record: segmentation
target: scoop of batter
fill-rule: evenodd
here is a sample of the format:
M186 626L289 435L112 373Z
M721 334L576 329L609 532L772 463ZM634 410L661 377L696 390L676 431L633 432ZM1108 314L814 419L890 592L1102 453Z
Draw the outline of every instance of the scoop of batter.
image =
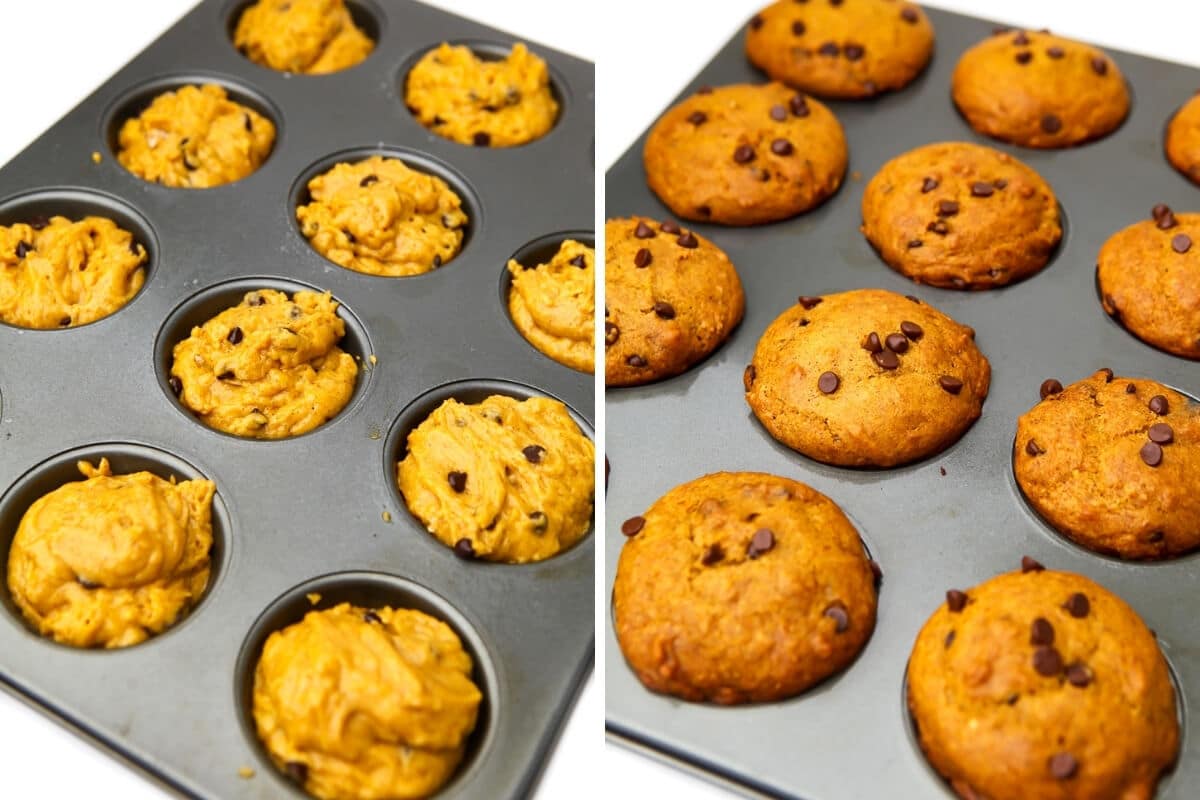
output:
M234 36L234 45L254 62L272 69L300 74L324 74L338 71L354 66L366 58L374 48L374 42L356 26L343 0L259 0L241 14Z
M123 166L142 179L175 188L209 188L241 179L256 171L270 154L275 140L275 129L272 122L252 109L229 99L224 88L211 84L202 86L187 86L161 94L138 116L125 121L119 133L117 157Z
M11 547L8 563L8 585L12 597L28 621L42 634L61 643L82 648L121 648L139 643L171 626L198 601L208 584L212 543L211 506L216 486L208 480L168 481L148 472L114 476L106 458L97 467L82 461L77 466L87 479L66 484L36 500L22 517Z
M410 169L398 159L373 156L355 164L341 163L308 182L312 202L296 209L302 232L319 253L342 267L364 273L385 276L408 276L424 273L440 267L458 255L468 220L458 195L439 177Z
M277 439L309 432L335 416L350 400L359 370L354 358L336 346L346 329L336 312L339 304L327 293L300 291L291 300L281 291L262 290L248 293L239 305L224 311L192 331L190 336L174 346L171 375L181 403L209 427L246 438Z
M76 223L59 215L50 219L0 228L0 321L27 328L46 329L83 325L112 314L131 300L144 284L147 252L129 233L107 218L88 217Z
M384 608L366 610L343 603L335 607L307 613L303 620L268 637L254 675L253 714L259 735L274 762L313 795L324 800L402 800L428 797L449 779L462 758L466 742L475 725L482 694L471 679L472 661L453 630L444 623L416 610Z
M481 60L467 46L454 46L444 43L420 59L407 76L406 105L423 125L439 135L460 143L478 146L506 147L524 144L545 135L557 120L558 105L551 92L548 68L543 60L518 42L506 58L495 60Z
M549 263L526 268L513 259L508 264L512 283L508 301L511 316L520 333L542 353L567 366L589 373L594 372L594 322L595 296L594 249L573 240L565 240Z
M398 464L398 484L409 508L437 538L461 556L513 563L544 560L575 544L591 527L594 496L594 445L580 430L561 402L539 396L522 401L495 394L475 406L448 399L408 435L406 457Z

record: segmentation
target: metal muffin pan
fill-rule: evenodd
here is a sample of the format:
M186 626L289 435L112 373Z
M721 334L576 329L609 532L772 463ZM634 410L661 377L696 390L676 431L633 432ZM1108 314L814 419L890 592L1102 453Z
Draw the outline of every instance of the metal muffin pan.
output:
M918 630L952 587L967 588L1010 569L1027 553L1052 568L1084 573L1127 600L1156 633L1176 677L1181 714L1200 704L1200 660L1194 613L1185 599L1200 594L1200 555L1159 563L1126 563L1086 551L1057 534L1031 511L1013 480L1011 456L1017 417L1038 402L1038 385L1049 376L1071 383L1107 366L1121 376L1149 377L1194 395L1200 387L1200 366L1142 344L1103 313L1094 286L1095 261L1103 240L1164 202L1179 212L1200 208L1200 192L1169 166L1163 155L1163 126L1200 83L1197 69L1109 50L1134 91L1130 117L1108 138L1070 150L1040 151L997 143L972 131L950 102L950 75L961 52L991 34L996 23L927 8L938 38L933 63L910 87L868 102L828 102L845 127L851 160L845 184L827 204L789 221L747 229L694 225L730 255L747 291L747 314L740 327L711 357L680 376L641 387L606 391L607 452L612 468L607 499L605 557L607 598L624 538L618 527L676 485L719 470L762 470L801 480L829 496L852 516L884 572L876 631L858 659L842 673L786 702L729 708L687 703L646 691L624 661L610 620L605 625L606 717L610 738L747 793L818 800L953 797L949 789L928 766L911 735L902 690L907 659ZM920 297L978 332L977 342L993 367L993 383L980 420L943 454L896 470L853 470L822 465L775 443L757 421L743 398L742 374L765 327L797 296L829 293L862 287L879 287ZM1068 233L1049 267L1029 279L996 291L959 292L916 285L886 266L859 231L863 186L888 159L925 143L947 140L975 141L1012 153L1048 179L1066 212ZM606 181L606 216L673 217L647 188L641 158L644 136L610 169ZM701 86L765 80L744 58L742 28L679 96L688 96ZM1193 797L1200 782L1200 743L1185 723L1180 759L1172 776L1160 784L1159 799Z
M0 223L9 224L36 214L106 214L134 232L150 253L146 285L132 302L108 318L77 328L39 332L0 324L0 557L5 561L19 518L36 497L77 476L75 458L109 456L117 471L147 468L163 476L204 476L216 482L214 581L199 605L173 629L138 646L113 652L76 650L39 637L25 625L0 581L0 684L181 795L198 798L300 798L304 794L275 769L256 739L246 702L254 663L266 634L303 616L306 592L319 591L323 606L346 600L423 608L456 627L473 657L485 702L463 766L439 798L514 798L529 795L593 659L595 537L543 563L518 566L459 560L410 516L395 487L387 436L405 408L450 382L462 398L486 390L554 396L566 403L589 436L594 412L593 379L543 357L516 332L497 291L497 279L511 255L548 235L593 229L594 71L592 65L532 42L531 49L548 61L562 109L555 128L540 140L509 149L469 148L422 128L403 103L403 80L415 58L446 39L505 49L521 39L409 0L350 0L355 14L378 39L376 52L355 68L325 76L288 76L251 63L234 50L228 33L245 2L205 1L0 171ZM257 287L330 290L348 327L343 347L361 359L360 383L351 402L335 419L307 435L279 441L246 441L205 428L180 406L167 385L171 346L189 329ZM315 168L374 152L402 156L411 166L450 178L472 216L466 244L456 259L423 276L384 279L339 268L312 250L294 223L295 206ZM119 166L111 149L120 123L162 90L211 79L271 118L279 131L272 155L258 171L241 181L208 190L171 189L142 181Z

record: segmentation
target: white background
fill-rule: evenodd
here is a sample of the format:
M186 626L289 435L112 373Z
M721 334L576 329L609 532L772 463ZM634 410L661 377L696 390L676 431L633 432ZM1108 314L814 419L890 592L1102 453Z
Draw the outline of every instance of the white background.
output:
M0 164L8 161L150 43L196 3L192 0L0 0L0 73L3 77L3 106L0 112ZM164 800L169 794L9 696L0 694L0 798L19 800L57 800L61 798ZM548 0L502 3L486 0L425 0L429 3L594 61L598 54L598 44L589 25L579 23L579 6ZM599 679L591 678L544 774L536 798L584 797L594 783L602 739L602 701ZM236 769L238 765L214 765L214 769Z
M722 0L718 2L684 2L680 0L607 0L598 30L602 33L598 71L597 162L602 170L613 164L732 35L766 0ZM1049 28L1056 33L1083 39L1095 44L1200 66L1199 5L1196 0L1148 0L1138 3L1098 0L935 0L923 4L956 11L1032 29ZM617 798L687 798L691 800L715 800L732 797L728 792L608 743L603 757L604 795ZM871 754L863 754L867 769Z

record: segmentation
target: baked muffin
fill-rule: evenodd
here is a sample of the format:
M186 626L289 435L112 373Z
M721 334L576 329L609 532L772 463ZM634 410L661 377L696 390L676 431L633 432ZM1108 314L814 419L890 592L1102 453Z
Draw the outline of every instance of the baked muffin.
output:
M1162 203L1152 210L1153 219L1136 223L1110 236L1101 249L1097 263L1097 284L1104 310L1133 334L1147 343L1178 356L1200 360L1200 213L1175 214Z
M714 473L673 488L642 515L626 520L620 528L629 538L620 552L613 595L617 639L628 663L648 689L690 700L729 704L776 701L801 692L849 665L865 645L875 625L876 605L875 567L867 558L856 530L834 502L804 484L764 473Z
M594 500L594 445L580 429L561 402L541 396L522 400L495 394L475 405L448 398L408 435L406 453L397 466L398 487L409 509L436 538L462 558L517 563L545 560L575 545L591 529Z
M209 84L201 86L185 86L159 95L137 116L125 121L119 132L117 158L124 167L139 178L173 188L210 188L242 179L256 171L272 152L276 133L273 123L253 109L231 100L222 86Z
M860 289L821 297L802 296L765 330L743 377L746 399L757 418L775 439L809 457L828 464L858 467L894 467L936 454L958 440L980 415L990 384L990 365L974 342L974 331L917 299L877 289Z
M247 293L240 304L221 313L191 331L191 335L174 346L170 383L183 406L209 427L241 437L261 439L279 439L309 432L336 416L351 399L359 370L354 358L337 347L345 332L345 324L337 314L338 304L328 293L298 291L291 300L284 292L266 289Z
M1007 31L996 34L964 52L954 71L952 83L953 100L972 128L993 138L1033 148L1059 148L1073 146L1105 136L1117 128L1129 113L1130 100L1124 77L1115 63L1096 47L1045 32Z
M241 14L234 33L234 44L249 60L274 70L300 74L323 74L335 72L357 65L373 51L374 43L355 23L343 0L258 0Z
M168 481L146 471L114 476L106 458L97 466L81 460L77 465L85 479L63 485L36 500L22 516L8 555L8 590L27 622L42 635L71 647L116 649L138 644L174 625L199 601L209 583L213 538L211 516L215 485L207 480Z
M445 265L460 252L468 219L459 196L440 177L411 169L399 159L373 156L353 164L342 163L308 181L309 202L298 207L296 214L302 233L318 253L344 268L368 274L393 277L423 274Z
M1027 559L1028 571L1002 574L964 592L953 589L918 634L907 669L907 696L919 742L930 763L964 800L1020 798L1024 800L1150 800L1160 776L1176 759L1180 738L1174 692L1165 661L1152 632L1123 600L1082 575L1048 570Z
M1115 377L1107 368L1063 389L1053 378L1042 384L1042 401L1019 418L1013 456L1015 477L1026 499L1050 525L1077 543L1092 550L1129 559L1159 559L1177 556L1200 545L1200 406L1183 395L1152 380Z
M257 733L274 763L309 794L323 800L401 799L430 797L454 775L476 723L482 694L472 679L473 662L455 633L447 624L419 611L386 607L368 610L345 603L329 608L307 612L303 620L274 633L267 639L254 673L253 712Z
M594 250L585 244L569 239L563 242L555 255L545 264L523 265L514 260L508 262L511 284L507 299L510 316L521 335L542 353L562 364L590 374L594 372L595 287Z
M744 294L738 275L725 253L708 240L671 222L659 223L643 217L610 219L606 222L605 303L605 331L606 385L625 386L645 383L684 372L717 348L740 322L744 312Z
M524 44L516 43L506 58L482 59L465 46L454 46L444 43L423 56L410 71L406 82L405 103L421 124L438 135L463 144L485 147L510 147L525 144L546 135L557 121L559 106L552 90L548 68L544 60L530 52Z
M1175 114L1168 125L1165 140L1165 150L1168 161L1182 174L1194 183L1200 184L1200 92L1196 92Z
M763 9L751 19L745 40L748 59L771 78L819 96L848 99L863 98L904 87L922 71L931 58L934 44L934 29L918 5L892 0L848 0L801 2L780 0Z
M111 219L91 216L76 222L60 216L0 227L0 322L25 328L48 329L81 326L108 316L125 306L141 289L146 278L147 250Z
M826 106L779 83L761 85L741 84L701 90L669 109L653 126L646 140L643 155L649 188L678 216L690 220L734 225L752 225L785 219L816 207L839 190L849 157L841 124Z
M1063 235L1056 197L1048 184L1033 170L1005 152L961 141L925 145L888 161L867 185L862 202L863 232L888 265L918 283L957 289L989 289L1026 278L1046 266Z

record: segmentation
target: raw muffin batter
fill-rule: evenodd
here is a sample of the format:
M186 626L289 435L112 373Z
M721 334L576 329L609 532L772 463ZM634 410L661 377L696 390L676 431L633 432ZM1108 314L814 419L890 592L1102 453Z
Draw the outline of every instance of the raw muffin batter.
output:
M367 610L346 604L307 613L303 620L269 636L254 674L253 711L258 734L274 762L309 793L324 800L400 800L429 797L448 780L463 757L466 742L475 725L482 694L471 679L472 660L449 625L416 610L384 608Z
M37 499L23 515L12 544L8 564L8 585L13 599L33 628L61 643L82 648L121 648L139 643L171 626L198 601L208 584L212 543L211 506L216 486L208 480L168 481L148 472L114 476L106 458L97 467L81 460L77 466L87 480L68 483Z
M444 43L422 57L409 73L406 90L406 104L422 125L436 133L459 143L478 146L503 147L521 145L544 136L557 120L558 105L550 89L549 73L545 62L518 42L506 58L494 60L482 60L466 46L454 46Z
M83 325L110 315L130 301L144 283L147 252L131 235L107 218L89 217L77 222L57 215L51 219L0 227L0 321L20 327L46 329Z
M358 369L353 357L336 346L345 333L345 324L337 315L338 303L328 294L300 290L291 300L281 291L262 290L248 293L239 305L224 311L197 328L174 348L170 380L182 403L209 427L246 438L275 439L303 434L330 420L345 406L354 390Z
M272 122L255 111L228 98L225 89L209 83L203 86L187 86L161 94L138 116L125 121L119 135L117 158L124 167L142 179L175 188L209 188L242 179L257 170L270 154L275 140L275 129Z
M364 273L383 276L409 276L428 272L449 262L459 253L468 221L459 197L441 178L409 168L398 159L373 156L355 164L341 163L308 183L311 202L296 209L302 233L319 253L342 267Z
M250 60L272 69L300 74L324 74L338 71L354 66L366 58L374 48L374 42L356 26L343 0L259 0L241 15L234 36L234 44Z
M453 548L460 557L517 563L544 560L575 544L591 527L594 497L594 445L577 427L562 402L538 396L523 401L495 394L472 406L449 398L408 435L406 457L398 464L398 484L409 508L441 542Z
M594 249L570 239L564 241L550 262L527 268L512 259L508 263L512 284L508 299L509 310L514 323L523 336L541 352L559 362L575 369L589 373L594 372L594 327L595 293Z

